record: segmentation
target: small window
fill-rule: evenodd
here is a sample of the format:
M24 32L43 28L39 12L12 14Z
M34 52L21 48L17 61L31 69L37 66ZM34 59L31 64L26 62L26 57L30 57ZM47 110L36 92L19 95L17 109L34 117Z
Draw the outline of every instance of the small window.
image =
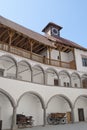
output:
M64 82L64 87L66 87L66 82Z
M64 82L64 87L69 87L69 85L70 87L69 82Z
M77 83L75 83L75 87L78 87Z
M87 58L82 57L82 65L86 67L87 65Z
M58 86L58 79L54 79L54 86Z
M4 70L2 69L0 69L0 76L3 76L4 72Z
M68 81L67 83L67 87L69 87L70 86Z

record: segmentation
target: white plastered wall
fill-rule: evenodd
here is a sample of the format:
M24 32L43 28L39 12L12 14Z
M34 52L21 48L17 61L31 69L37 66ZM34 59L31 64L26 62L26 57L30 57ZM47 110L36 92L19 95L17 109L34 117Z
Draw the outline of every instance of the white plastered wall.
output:
M84 67L82 64L82 55L85 56L87 56L87 51L79 50L80 49L75 49L75 57L77 70L80 71L87 72L87 67Z
M68 62L72 61L73 59L73 53L71 52L67 53L63 52L61 52L61 61ZM60 60L58 59L59 55L59 51L57 50L52 49L51 52L51 58L55 60ZM47 51L47 56L49 59L49 51Z

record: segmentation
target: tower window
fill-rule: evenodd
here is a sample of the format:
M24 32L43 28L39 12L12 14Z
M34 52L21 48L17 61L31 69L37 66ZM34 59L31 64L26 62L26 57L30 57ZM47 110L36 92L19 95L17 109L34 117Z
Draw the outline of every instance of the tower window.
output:
M87 67L87 58L82 57L82 65L86 67Z

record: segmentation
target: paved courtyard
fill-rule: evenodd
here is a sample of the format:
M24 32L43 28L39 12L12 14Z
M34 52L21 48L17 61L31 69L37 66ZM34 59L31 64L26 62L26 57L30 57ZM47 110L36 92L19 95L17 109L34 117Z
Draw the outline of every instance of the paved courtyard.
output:
M78 123L70 124L61 125L57 125L53 126L51 125L43 127L44 126L39 126L35 127L22 129L23 130L87 130L87 122L82 122ZM19 130L20 130L20 129L19 128Z

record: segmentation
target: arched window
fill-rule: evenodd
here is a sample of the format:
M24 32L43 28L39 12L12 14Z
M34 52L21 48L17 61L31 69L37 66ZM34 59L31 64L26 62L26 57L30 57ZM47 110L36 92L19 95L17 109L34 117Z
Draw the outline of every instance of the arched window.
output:
M68 72L64 71L60 71L59 74L60 85L64 87L70 87L71 85L70 77Z
M87 88L87 74L82 75L82 79L81 77L82 82L82 86L83 88Z
M81 87L81 80L80 76L76 73L72 73L71 77L71 81L72 87Z
M45 76L44 71L42 67L38 65L36 65L32 67L33 75L32 74L33 82L36 83L44 84L45 78Z
M33 75L31 74L32 72L31 67L29 63L25 61L20 61L18 64L18 78L22 80L29 81L31 81L31 77Z
M12 78L16 78L17 74L17 64L14 58L11 57L7 55L4 55L0 57L0 75L2 75L6 77Z
M58 78L59 80L58 75L56 71L56 70L49 68L46 70L46 78L45 76L46 80L46 84L48 85L52 85L57 86L59 85L59 81Z

